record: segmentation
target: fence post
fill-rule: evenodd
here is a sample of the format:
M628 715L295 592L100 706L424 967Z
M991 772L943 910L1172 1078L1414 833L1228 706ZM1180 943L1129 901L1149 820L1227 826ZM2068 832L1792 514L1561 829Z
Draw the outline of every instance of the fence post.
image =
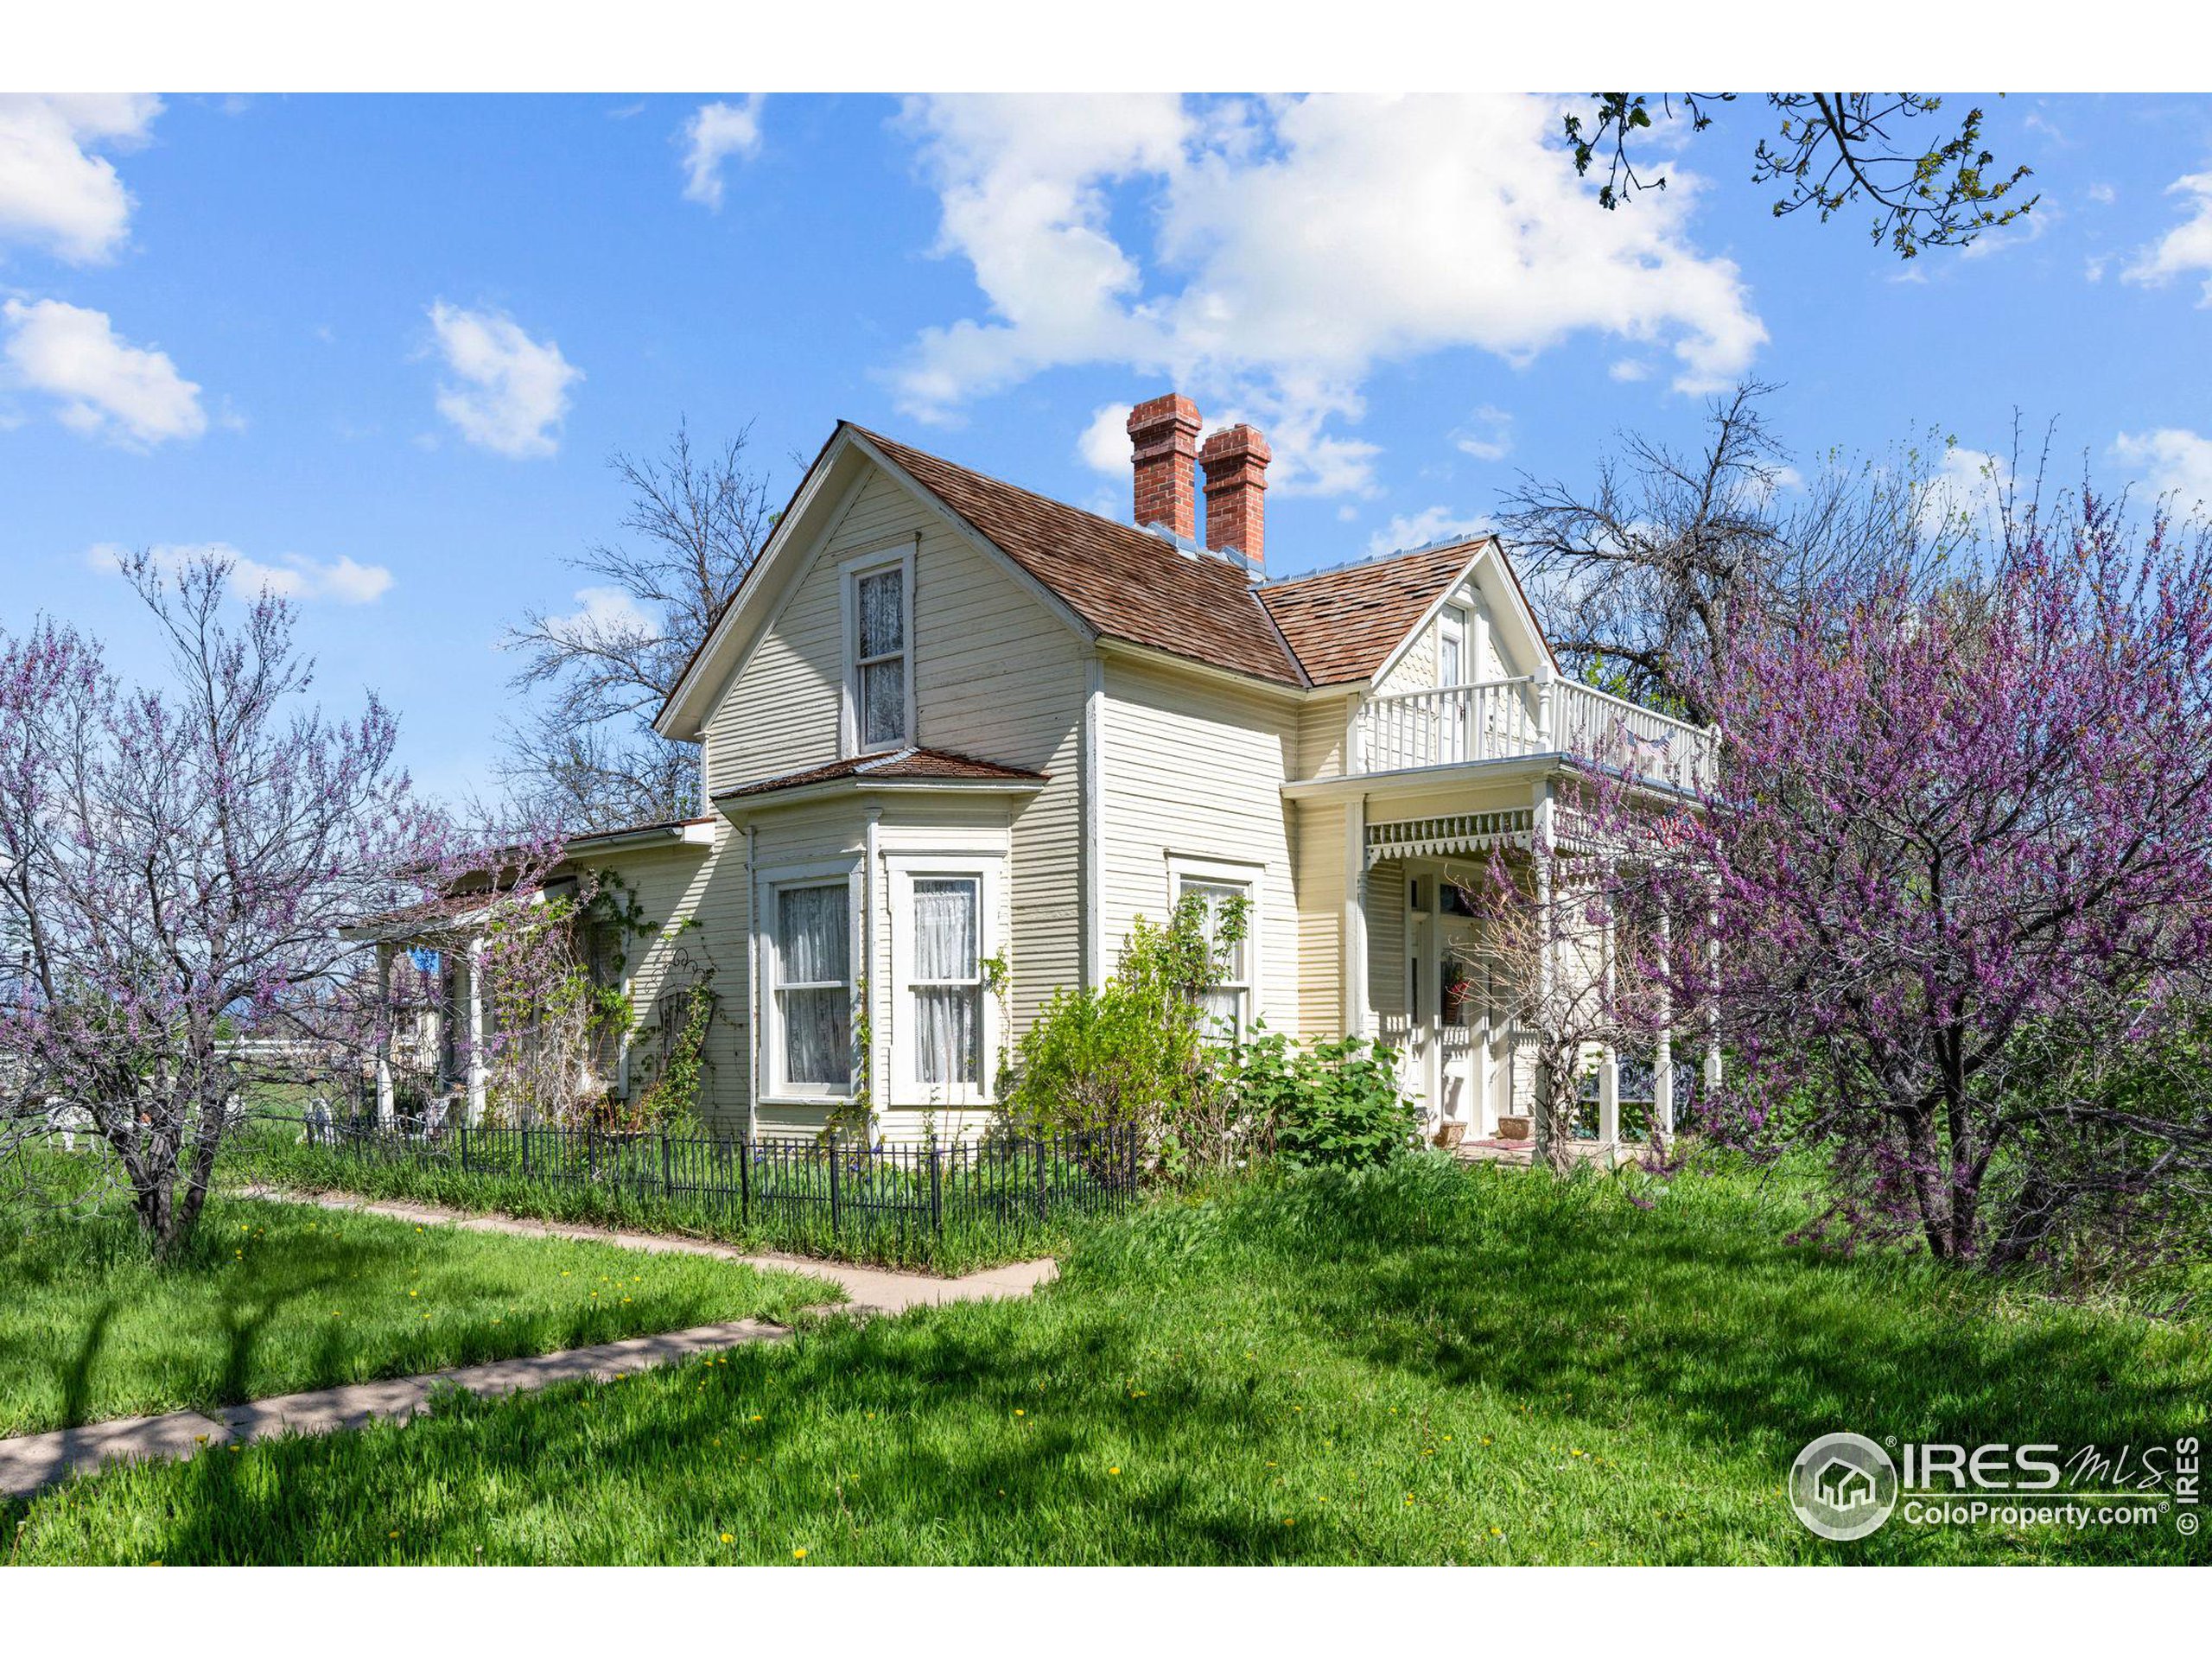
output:
M941 1199L940 1150L932 1141L928 1148L930 1165L930 1205L933 1235L942 1236L942 1203Z
M527 1179L531 1172L530 1146L533 1129L530 1122L525 1118L519 1126L519 1134L521 1143L521 1166L524 1175Z
M1046 1185L1046 1141L1040 1136L1034 1143L1036 1154L1036 1164L1037 1216L1039 1222L1045 1221L1047 1212Z
M841 1230L841 1195L838 1149L836 1131L832 1128L828 1135L828 1147L830 1157L830 1197L833 1239Z
M741 1135L737 1141L740 1172L741 1198L741 1226L749 1225L750 1148L747 1138Z
M458 1135L460 1167L463 1174L468 1173L468 1122L464 1114L459 1125Z
M661 1165L664 1196L672 1199L673 1191L669 1138L664 1128L660 1135Z
M597 1166L595 1129L588 1123L585 1132L587 1145L588 1179L595 1184Z

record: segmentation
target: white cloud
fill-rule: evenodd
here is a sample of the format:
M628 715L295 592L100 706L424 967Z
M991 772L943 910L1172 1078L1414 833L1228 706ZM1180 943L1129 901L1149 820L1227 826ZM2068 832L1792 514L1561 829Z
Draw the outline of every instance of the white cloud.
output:
M950 418L965 404L1060 365L1113 364L1196 397L1212 425L1236 412L1268 430L1279 490L1357 493L1372 490L1375 447L1340 431L1363 414L1363 383L1376 365L1468 346L1521 365L1580 331L1673 350L1678 389L1712 390L1744 371L1767 335L1732 262L1699 254L1686 235L1698 182L1681 170L1630 212L1603 213L1557 140L1560 105L1544 98L1502 97L1185 101L1171 96L939 99L911 101L906 117L942 207L938 252L969 262L988 314L924 330L891 377L903 410L921 419ZM1148 226L1148 248L1116 239L1123 225Z
M1625 358L1616 360L1608 366L1609 378L1618 383L1637 383L1647 379L1650 374L1649 365L1637 359Z
M1929 500L1932 510L1947 518L1966 518L1988 526L1996 521L2003 492L2011 480L2011 463L1995 454L1955 444L1948 446L1929 481Z
M1982 232L1960 251L1961 258L1971 259L1986 257L2042 238L2053 224L2063 218L2063 210L2046 203L2013 220L2006 226Z
M109 160L90 152L99 149L125 149L143 141L162 105L158 98L125 95L42 96L0 95L0 241L15 240L40 247L73 264L99 263L112 257L127 238L132 200Z
M1134 405L1128 404L1109 404L1097 407L1077 442L1077 451L1083 461L1093 470L1110 474L1128 472L1132 464L1133 448L1126 425Z
M1452 435L1457 448L1479 461L1500 461L1511 451L1513 416L1510 413L1487 404L1476 409L1467 423Z
M2145 469L2151 486L2161 496L2175 494L2184 510L2212 501L2212 440L2187 429L2162 429L2137 434L2120 434L2112 446L2113 454L2123 461Z
M585 631L597 635L658 632L658 624L640 609L629 592L614 586L595 586L577 590L574 595L579 605L577 611L565 617L550 620L553 628L572 632Z
M748 159L759 152L761 140L760 113L764 96L755 92L736 105L719 101L700 106L683 129L689 148L683 162L688 175L684 197L718 210L723 200L722 162L731 156Z
M1416 513L1398 515L1372 534L1367 546L1368 554L1372 556L1473 537L1491 530L1491 521L1484 517L1460 515L1443 506L1431 506Z
M148 550L157 565L173 573L197 556L208 554L232 562L231 589L240 595L257 595L264 590L280 597L298 601L329 600L346 604L367 604L378 601L392 585L391 570L380 565L363 565L346 556L322 563L296 553L283 554L275 565L249 558L227 543L158 543ZM92 569L110 573L119 571L129 551L118 543L100 543L87 550L86 561Z
M10 381L55 399L57 418L73 430L140 448L173 439L197 439L208 425L197 384L183 379L166 352L132 346L116 334L107 314L49 299L27 302L11 298L0 306L0 317L10 328L4 354Z
M583 373L565 360L554 340L536 341L504 313L458 308L440 300L429 311L446 366L456 380L440 385L435 404L439 411L469 442L512 458L550 456L558 449L558 429L570 405L569 388Z
M2107 183L2100 182L2090 185L2085 192L2089 201L2101 205L2110 205L2116 200L2116 192L2113 187Z
M2212 272L2212 172L2185 175L2169 187L2169 194L2183 195L2188 201L2187 217L2157 243L2143 249L2121 274L2123 281L2151 286L2163 285L2180 275ZM2201 303L2212 307L2212 280L2206 280Z

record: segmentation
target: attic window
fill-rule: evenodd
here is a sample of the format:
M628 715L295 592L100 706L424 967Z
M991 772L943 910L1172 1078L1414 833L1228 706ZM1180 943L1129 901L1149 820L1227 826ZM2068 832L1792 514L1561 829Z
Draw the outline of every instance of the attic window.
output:
M911 562L903 556L848 570L846 594L850 753L864 754L906 747L912 741L911 652Z

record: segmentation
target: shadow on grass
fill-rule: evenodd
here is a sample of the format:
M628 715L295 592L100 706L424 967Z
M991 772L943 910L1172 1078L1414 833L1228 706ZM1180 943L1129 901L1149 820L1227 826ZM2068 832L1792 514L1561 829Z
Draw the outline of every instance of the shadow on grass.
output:
M938 1308L631 1380L499 1402L454 1401L412 1427L274 1445L183 1468L110 1475L53 1521L80 1554L207 1561L750 1560L891 1561L1400 1561L1484 1559L1491 1518L1510 1525L1516 1559L1733 1560L2169 1559L2181 1545L2118 1529L2021 1539L1893 1528L1852 1548L1811 1540L1771 1494L1800 1445L1831 1427L1946 1440L2161 1440L2201 1423L2208 1375L2204 1333L2050 1306L2020 1308L1972 1278L1782 1246L1765 1219L1697 1196L1641 1212L1602 1186L1421 1172L1369 1182L1313 1180L1160 1208L1090 1241L1058 1288L1027 1303ZM1550 1443L1572 1438L1626 1467L1619 1478L1570 1464Z

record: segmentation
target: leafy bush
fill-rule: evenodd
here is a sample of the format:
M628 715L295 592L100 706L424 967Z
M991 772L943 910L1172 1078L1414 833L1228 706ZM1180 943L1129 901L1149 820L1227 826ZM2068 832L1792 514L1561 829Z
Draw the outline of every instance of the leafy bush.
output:
M1230 1048L1207 1030L1206 988L1228 976L1230 958L1247 925L1244 906L1235 900L1211 912L1203 897L1185 895L1163 925L1136 918L1111 978L1102 988L1058 991L1020 1039L1000 1090L1003 1116L1018 1133L1067 1133L1128 1124L1141 1128L1157 1168L1175 1177L1229 1166L1253 1147L1255 1133L1230 1080L1234 1065Z
M1266 1126L1279 1158L1294 1167L1363 1168L1387 1164L1418 1142L1419 1119L1415 1108L1397 1085L1392 1050L1355 1036L1299 1048L1281 1033L1264 1033L1243 1046L1236 1057L1231 1080L1248 1116Z

